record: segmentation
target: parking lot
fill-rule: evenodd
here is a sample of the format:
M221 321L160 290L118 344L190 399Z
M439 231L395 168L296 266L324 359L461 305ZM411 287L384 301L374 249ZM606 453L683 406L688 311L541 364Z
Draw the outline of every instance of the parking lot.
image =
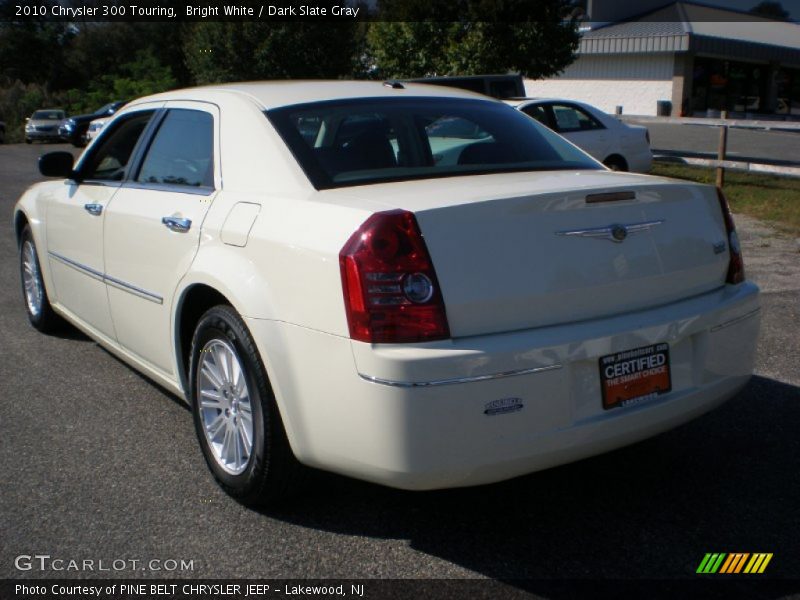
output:
M377 578L494 578L544 595L547 579L696 579L695 570L706 552L767 552L775 554L763 578L800 578L800 468L800 340L800 253L795 242L750 219L739 218L748 274L762 285L762 331L756 375L741 395L701 419L650 440L605 455L492 486L427 493L401 492L324 473L312 473L301 497L280 511L264 514L243 508L225 495L212 480L197 446L189 410L181 401L138 374L74 329L56 338L40 335L27 323L19 289L17 253L11 227L12 207L24 189L39 178L35 160L40 153L68 146L0 145L0 323L3 333L0 366L0 467L3 473L0 498L0 578L88 577L88 572L19 571L14 564L18 555L45 554L67 560L192 561L191 570L128 570L102 574L122 577Z
M800 155L800 133L793 131L760 130L730 127L728 133L726 157L730 160L786 166L797 166ZM713 158L717 157L720 132L718 127L655 122L651 119L639 121L633 116L626 121L646 126L649 131L654 154Z

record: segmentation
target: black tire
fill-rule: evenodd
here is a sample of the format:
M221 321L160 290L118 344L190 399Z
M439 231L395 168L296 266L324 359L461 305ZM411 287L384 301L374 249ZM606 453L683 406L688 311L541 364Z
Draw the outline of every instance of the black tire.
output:
M624 172L628 171L628 166L624 158L617 156L611 156L604 161L604 165L613 171L620 171Z
M33 141L29 138L25 138L25 143L27 144L31 144L32 142Z
M26 313L31 324L42 333L50 333L58 330L64 322L52 309L42 277L38 253L29 225L25 225L20 238L19 253L20 281ZM41 299L38 303L39 307L38 312L33 310L26 294L25 277L26 269L25 260L27 243L32 251L32 259L35 264L35 273L31 274L41 291Z
M231 306L219 305L208 310L199 320L192 340L190 360L190 396L196 433L205 459L216 480L227 493L243 504L249 506L273 506L288 497L301 468L290 448L278 408L265 369L253 340L242 319ZM243 473L231 474L221 466L210 445L200 407L200 388L198 375L201 353L214 339L223 342L233 349L243 371L249 394L252 419L252 449Z

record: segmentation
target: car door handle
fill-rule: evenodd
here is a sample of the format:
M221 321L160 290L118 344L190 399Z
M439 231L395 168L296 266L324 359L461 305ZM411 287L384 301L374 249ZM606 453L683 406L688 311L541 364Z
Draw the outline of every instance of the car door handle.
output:
M186 232L190 229L192 221L189 219L174 217L163 217L162 222L166 227L173 231L180 232Z
M84 209L88 212L93 215L99 215L102 213L103 207L101 204L93 203L88 203L84 205Z

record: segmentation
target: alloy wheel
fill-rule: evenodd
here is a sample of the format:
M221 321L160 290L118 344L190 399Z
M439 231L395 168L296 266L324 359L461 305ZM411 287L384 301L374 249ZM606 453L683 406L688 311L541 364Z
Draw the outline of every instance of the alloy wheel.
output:
M212 339L207 342L200 353L200 363L197 372L198 407L207 442L218 465L226 472L233 475L238 475L245 471L253 451L253 420L251 399L243 367L236 352L228 342L220 339Z

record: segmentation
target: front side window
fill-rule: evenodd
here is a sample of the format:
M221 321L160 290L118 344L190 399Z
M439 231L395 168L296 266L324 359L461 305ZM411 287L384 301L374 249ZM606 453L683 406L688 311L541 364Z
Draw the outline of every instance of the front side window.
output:
M417 98L380 98L331 101L292 106L267 111L267 115L315 187L319 189L410 179L519 171L600 168L594 161L552 132L543 128L515 109L500 103L484 100L421 97Z
M573 105L565 105L553 104L552 108L556 123L557 129L560 133L604 129L604 126L596 119L583 110Z
M82 179L104 181L121 181L136 144L153 115L153 111L145 111L127 116L115 123L113 129L108 131L102 138L85 161L80 169Z
M141 183L174 185L196 187L213 187L213 116L203 111L180 109L171 109L163 119L147 151L135 181Z

